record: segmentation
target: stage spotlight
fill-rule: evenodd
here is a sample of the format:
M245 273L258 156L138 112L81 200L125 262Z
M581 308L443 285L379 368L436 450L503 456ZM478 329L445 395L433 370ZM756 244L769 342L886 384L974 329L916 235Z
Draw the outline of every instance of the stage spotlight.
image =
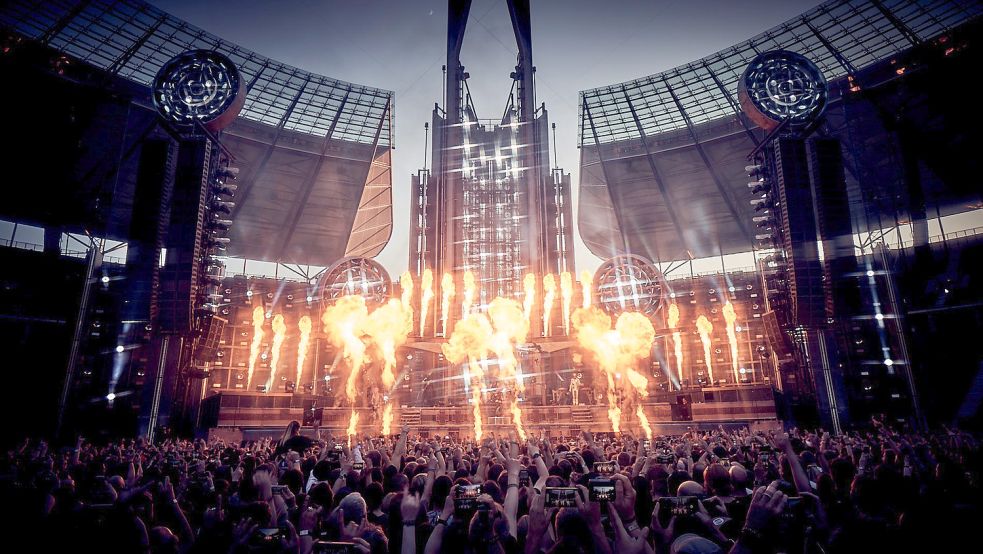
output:
M869 277L873 277L875 274L873 270L869 270L866 272L866 276Z
M879 321L882 321L884 318L883 314L879 313L875 314L875 319Z
M107 401L112 402L116 399L116 394L111 392L112 393L107 394L105 398L106 398Z
M103 284L107 284L110 282L110 278L108 276L104 275L100 279Z
M894 363L892 359L888 358L884 360L884 365L890 367L894 365Z
M247 289L246 296L251 298L253 295L253 291Z
M115 351L118 353L123 353L125 349L124 346L120 345L118 345L117 347L116 345Z
M313 297L311 296L307 296L306 299L307 303L309 303L313 301Z

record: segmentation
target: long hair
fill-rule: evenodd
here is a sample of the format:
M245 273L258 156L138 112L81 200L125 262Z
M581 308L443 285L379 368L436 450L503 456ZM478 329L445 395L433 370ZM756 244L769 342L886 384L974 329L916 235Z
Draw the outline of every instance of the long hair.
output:
M301 426L299 422L294 420L289 423L285 429L283 434L277 446L281 446L286 443L287 440L298 434Z

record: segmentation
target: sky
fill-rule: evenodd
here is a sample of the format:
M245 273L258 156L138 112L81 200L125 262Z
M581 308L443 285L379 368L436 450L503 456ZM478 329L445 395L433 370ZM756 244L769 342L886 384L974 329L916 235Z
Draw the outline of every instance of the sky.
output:
M407 268L411 176L424 164L424 122L429 122L434 104L442 98L442 67L446 59L446 0L264 0L150 0L154 5L209 32L274 59L320 74L395 92L395 148L392 159L394 228L389 244L377 258L393 276ZM700 58L744 40L817 6L817 0L646 0L531 0L537 103L544 102L557 129L557 164L572 174L576 220L579 155L577 135L579 91L656 73ZM479 118L496 118L502 114L510 87L517 51L505 0L473 0L461 59L470 76L469 85ZM593 270L600 261L588 251L575 231L577 269Z

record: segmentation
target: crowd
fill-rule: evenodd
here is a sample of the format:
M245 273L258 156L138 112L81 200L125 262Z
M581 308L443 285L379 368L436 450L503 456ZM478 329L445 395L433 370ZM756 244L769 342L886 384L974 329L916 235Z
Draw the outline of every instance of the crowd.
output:
M6 452L0 463L0 488L8 520L6 552L22 552L417 553L615 552L634 553L789 552L934 552L973 549L975 524L980 520L980 447L971 434L947 428L930 434L895 430L877 422L869 430L834 436L827 432L792 429L787 433L695 429L682 435L638 439L623 435L555 439L494 437L479 441L411 436L405 427L397 438L313 439L302 435L294 422L280 438L231 444L218 440L146 442L139 439L97 445L81 439L72 447L55 448L42 441L28 441Z

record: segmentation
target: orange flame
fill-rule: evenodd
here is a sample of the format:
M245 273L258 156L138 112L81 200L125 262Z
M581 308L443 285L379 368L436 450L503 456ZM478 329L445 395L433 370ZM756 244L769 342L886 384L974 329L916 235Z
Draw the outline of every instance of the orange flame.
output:
M353 441L353 437L357 434L357 425L359 418L359 414L353 409L351 413L348 427L346 433L348 437L348 446L351 447Z
M425 333L428 310L434 296L433 289L433 273L430 268L426 268L423 273L421 279L421 287L422 291L421 295L420 316L420 324L419 328L421 337Z
M281 350L284 341L286 337L287 328L282 314L278 314L273 318L272 327L274 334L271 351L270 374L266 386L266 392L273 390L274 380L278 369Z
M636 416L639 421L639 423L645 433L648 440L651 441L653 436L652 429L641 405L636 407Z
M447 326L450 309L451 301L455 295L455 286L452 276L448 273L444 273L442 277L441 284L442 299L441 302L441 311L442 335L447 337Z
M527 273L524 278L523 283L524 293L523 306L524 316L527 322L531 322L532 309L534 305L536 285L536 277L534 273Z
M527 440L527 435L523 427L521 410L518 403L518 398L517 396L512 399L510 410L519 439L523 442Z
M707 367L710 384L714 384L711 354L711 334L713 330L713 324L707 319L705 315L700 315L697 320L696 324L703 347L705 360L705 363Z
M582 302L582 307L586 309L591 306L592 294L592 274L584 269L581 273Z
M300 337L298 345L296 374L295 385L299 392L305 361L309 348L312 329L312 318L308 315L303 315L298 322L298 326L300 333Z
M474 275L471 270L466 270L463 275L463 288L464 290L462 306L462 317L466 317L471 310L473 305L476 291L476 284Z
M247 391L251 387L255 366L263 340L263 326L265 322L265 313L262 306L256 306L253 311L252 318L254 333L250 348L250 354L247 377Z
M350 402L354 402L356 395L355 385L364 360L366 347L361 339L362 327L367 319L368 314L364 298L358 295L340 297L335 304L325 309L322 315L322 321L329 338L336 347L343 347L343 355L350 365L350 372L345 386L346 397Z
M442 352L448 361L455 364L467 362L463 372L463 378L466 388L470 388L476 439L480 441L483 434L481 408L483 381L483 369L479 359L483 361L490 350L489 340L493 333L491 325L487 317L483 314L469 314L456 325L452 334L448 341L442 345Z
M384 408L382 416L382 435L387 436L391 435L391 426L393 417L392 410L392 405L391 401L387 402Z
M400 278L401 298L401 302L403 310L409 313L411 321L413 311L412 302L414 285L411 273L408 270L403 272Z
M496 297L488 306L488 317L494 329L494 334L489 338L488 349L495 353L498 359L499 375L501 379L514 379L517 390L524 391L524 384L521 376L517 371L517 360L515 356L515 345L525 342L528 332L528 323L524 317L523 309L517 301L500 297Z
M394 370L396 365L395 349L405 342L407 336L412 329L412 314L404 309L402 303L392 298L387 303L373 311L368 317L363 326L363 330L372 340L382 353L384 365L381 379L385 388L391 389L395 380Z
M734 307L730 301L727 301L721 310L726 323L726 331L730 348L733 372L734 376L734 383L739 383L739 356L735 325L737 317Z
M573 295L573 282L571 272L562 272L560 275L560 285L562 304L562 311L563 325L565 334L569 335L570 331L570 313Z
M543 280L544 297L543 330L544 336L551 336L550 321L553 304L556 294L556 284L554 276L551 274L547 274Z
M677 330L672 333L673 344L679 382L678 387L682 389L683 371L683 364L682 345L680 332ZM678 307L674 302L669 306L667 319L668 326L673 329L677 329L680 315Z

